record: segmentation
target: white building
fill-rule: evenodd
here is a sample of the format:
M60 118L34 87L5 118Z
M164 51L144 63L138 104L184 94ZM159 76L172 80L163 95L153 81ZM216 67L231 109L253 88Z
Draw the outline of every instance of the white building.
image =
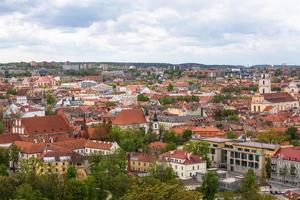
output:
M196 173L205 173L206 171L206 162L201 159L200 157L187 152L182 150L173 150L175 151L170 151L160 156L160 159L162 163L166 163L170 166L172 167L179 179L185 180L190 179L196 176Z

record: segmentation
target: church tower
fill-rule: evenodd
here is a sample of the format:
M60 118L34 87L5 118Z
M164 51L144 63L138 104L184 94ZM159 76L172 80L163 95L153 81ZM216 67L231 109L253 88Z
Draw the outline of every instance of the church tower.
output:
M259 81L259 92L260 94L271 93L271 82L270 75L265 73L260 75L262 76L261 77Z

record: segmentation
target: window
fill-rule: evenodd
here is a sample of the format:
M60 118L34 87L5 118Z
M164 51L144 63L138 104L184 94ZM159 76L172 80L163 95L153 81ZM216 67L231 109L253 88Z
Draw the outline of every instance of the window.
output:
M215 154L215 149L211 149L211 154Z
M243 167L247 167L247 161L242 161L242 165Z
M234 160L232 159L230 159L230 164L234 164Z
M235 164L239 166L240 164L240 160L235 160Z
M240 153L236 152L235 153L235 158L240 158Z
M252 154L249 154L248 157L249 160L253 160L254 158Z
M247 155L244 153L242 153L242 159L247 159Z

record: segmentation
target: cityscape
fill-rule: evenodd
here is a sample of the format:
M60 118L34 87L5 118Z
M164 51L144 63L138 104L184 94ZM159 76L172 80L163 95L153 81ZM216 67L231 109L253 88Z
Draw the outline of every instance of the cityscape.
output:
M300 200L300 79L299 40L300 2L277 0L243 2L232 0L217 1L211 0L188 1L176 0L172 2L164 0L140 1L124 0L108 1L86 0L79 1L63 0L2 0L0 4L0 23L3 28L0 35L0 200L278 200Z

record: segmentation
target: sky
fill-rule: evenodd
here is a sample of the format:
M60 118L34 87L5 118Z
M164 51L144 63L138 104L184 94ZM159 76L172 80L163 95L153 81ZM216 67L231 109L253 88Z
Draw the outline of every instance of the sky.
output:
M0 0L0 62L37 61L78 61L85 62L89 61L108 62L152 62L187 63L194 62L208 64L240 64L244 65L263 64L300 64L300 0L294 0L206 0Z

